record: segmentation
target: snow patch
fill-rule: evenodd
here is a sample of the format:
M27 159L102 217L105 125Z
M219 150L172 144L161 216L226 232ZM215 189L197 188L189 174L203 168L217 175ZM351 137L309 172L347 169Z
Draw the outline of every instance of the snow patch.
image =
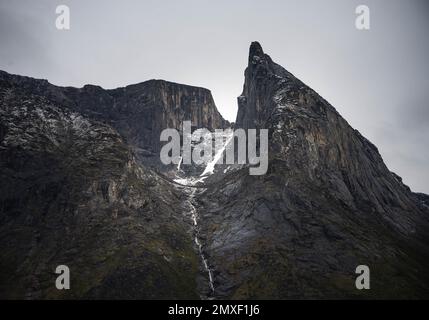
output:
M226 136L226 141L223 146L215 155L212 161L209 162L203 172L200 176L203 177L208 175L212 175L214 172L214 168L223 155L224 152L227 146L231 141L234 135L232 130L226 132L224 136L222 136L223 140Z

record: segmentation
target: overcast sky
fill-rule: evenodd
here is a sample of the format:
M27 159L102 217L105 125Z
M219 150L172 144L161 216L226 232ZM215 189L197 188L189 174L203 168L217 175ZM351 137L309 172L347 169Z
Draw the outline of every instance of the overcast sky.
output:
M429 193L429 33L429 0L328 0L264 1L238 0L110 1L22 0L12 1L0 0L0 69L13 73L47 79L54 84L80 87L88 83L114 88L155 78L204 87L211 90L218 108L225 118L234 121L237 109L236 98L241 92L250 41L258 40L272 58L314 89L327 100L357 129L377 146L389 168L399 174L413 190ZM71 13L71 30L58 31L55 26L55 7L61 4L69 5ZM370 9L370 31L360 31L355 28L355 7L365 3Z

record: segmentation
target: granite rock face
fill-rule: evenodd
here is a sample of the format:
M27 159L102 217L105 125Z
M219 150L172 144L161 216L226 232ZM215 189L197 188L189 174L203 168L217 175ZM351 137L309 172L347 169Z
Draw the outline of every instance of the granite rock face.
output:
M206 128L211 130L229 127L228 121L224 120L217 109L210 91L204 88L191 86L160 80L152 80L120 88L108 90L92 85L86 85L82 88L52 86L48 81L13 75L0 71L0 81L6 85L17 88L21 91L43 97L62 106L75 111L88 118L103 122L111 126L119 132L142 160L158 157L160 148L160 134L163 129L170 128L180 129L184 120L191 120L194 128Z
M251 44L243 91L238 100L239 108L234 128L269 129L269 167L266 175L250 176L248 165L220 165L202 180L201 174L208 166L163 168L159 163L160 133L163 128L180 128L183 120L192 120L194 128L221 129L231 125L220 116L209 90L158 80L153 80L121 88L108 90L90 85L79 88L53 86L45 81L0 72L0 274L0 298L78 298L187 299L212 297L229 299L344 298L429 298L429 195L412 193L397 175L387 169L376 147L350 126L329 103L265 54L257 42ZM72 290L55 290L55 267L63 264L70 267ZM366 265L370 268L371 290L357 290L355 286L357 265ZM189 183L185 187L176 181Z
M190 219L183 214L181 195L177 189L150 170L137 162L131 148L117 131L110 126L86 117L79 113L44 97L33 94L17 85L1 81L0 86L0 271L0 297L10 299L69 299L73 298L160 299L200 298L197 283L199 272L199 258L191 235L192 228ZM71 275L71 290L56 290L55 285L55 270L58 265L68 265Z
M214 270L217 296L223 298L412 298L429 297L429 276L427 272L429 265L429 212L425 196L412 193L399 177L387 169L376 147L350 126L329 103L266 55L257 42L251 44L243 92L238 99L239 107L235 128L269 129L269 170L264 176L249 176L247 168L232 172L221 181L210 187L200 199L200 203L207 247L207 254ZM368 265L371 271L371 290L357 290L355 286L355 270L358 265Z

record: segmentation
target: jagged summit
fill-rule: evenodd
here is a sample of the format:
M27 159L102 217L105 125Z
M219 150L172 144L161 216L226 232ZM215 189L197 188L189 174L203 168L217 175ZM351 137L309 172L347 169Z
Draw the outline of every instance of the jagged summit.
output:
M295 77L282 67L272 61L269 55L265 54L261 46L258 42L252 42L249 49L249 54L248 65L245 71L245 79L242 93L238 98L238 110L235 125L238 128L254 128L263 126L263 118L267 117L270 111L271 105L271 101L262 101L256 96L251 93L256 92L253 86L262 81L269 82L265 90L271 90L278 87L280 80L283 83L291 81L298 81Z
M256 41L255 41L251 43L249 50L249 59L251 59L256 56L261 58L264 57L264 52L262 47L260 43Z
M218 274L217 292L221 297L246 298L313 298L376 297L380 298L429 296L429 278L425 271L429 265L429 249L427 243L429 224L429 211L421 197L411 192L396 175L389 171L375 146L349 125L329 103L265 54L258 43L252 43L249 52L249 64L246 69L243 92L238 99L239 107L236 122L238 128L261 128L269 130L269 167L266 176L249 176L243 169L227 177L206 193L204 221L207 231L215 229L220 231L208 235L208 255ZM359 291L354 287L354 270L360 264L368 265L374 271L377 290ZM228 243L225 248L217 244Z
M391 211L385 207L387 203L394 203L399 207L415 208L414 199L410 199L407 188L387 169L376 147L348 124L329 103L318 94L282 67L271 60L263 51L258 43L252 43L250 50L250 57L254 53L259 53L257 60L253 59L249 64L245 73L245 80L243 92L239 99L239 108L236 122L240 128L260 128L271 129L271 147L272 155L279 159L283 159L298 171L305 167L310 179L315 179L318 175L318 184L328 169L332 172L337 172L339 178L350 190L343 197L358 199L366 199L373 204L375 209L380 212ZM394 222L410 231L414 228L408 223L410 217L404 218L399 214ZM293 159L299 163L298 167L292 163ZM278 150L284 150L287 144L287 152ZM262 54L264 58L259 60Z

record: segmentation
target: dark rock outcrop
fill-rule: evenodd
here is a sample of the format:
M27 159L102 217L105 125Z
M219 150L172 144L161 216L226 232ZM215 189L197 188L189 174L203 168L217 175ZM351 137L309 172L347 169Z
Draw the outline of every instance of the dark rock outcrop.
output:
M203 229L207 237L207 254L214 270L217 295L222 298L416 298L429 297L429 276L427 272L429 266L428 225L429 212L425 196L415 194L387 169L376 147L350 126L329 103L266 55L257 42L251 44L243 92L238 99L239 107L236 122L236 128L269 129L269 170L264 176L249 176L247 168L235 171L213 186L200 198ZM358 265L369 265L371 272L371 290L357 290L355 286L355 270Z
M191 236L192 228L190 219L183 214L181 195L172 185L136 162L131 149L120 135L110 126L85 117L81 114L40 96L29 93L24 86L31 80L25 79L23 87L1 83L0 92L0 298L14 299L91 298L174 299L199 298L197 280L200 260ZM57 290L55 286L55 268L59 265L68 265L71 273L71 290ZM44 83L35 81L35 85Z
M92 85L86 85L82 88L52 86L48 81L13 75L0 71L0 82L2 86L18 88L22 92L39 96L65 107L78 112L84 116L110 125L118 131L141 159L148 164L156 163L158 159L150 159L151 155L157 158L160 148L160 134L163 129L168 128L181 129L183 120L191 120L194 128L206 128L211 130L229 127L228 121L224 120L217 109L210 91L204 88L191 86L160 80L152 80L120 88L108 90Z

